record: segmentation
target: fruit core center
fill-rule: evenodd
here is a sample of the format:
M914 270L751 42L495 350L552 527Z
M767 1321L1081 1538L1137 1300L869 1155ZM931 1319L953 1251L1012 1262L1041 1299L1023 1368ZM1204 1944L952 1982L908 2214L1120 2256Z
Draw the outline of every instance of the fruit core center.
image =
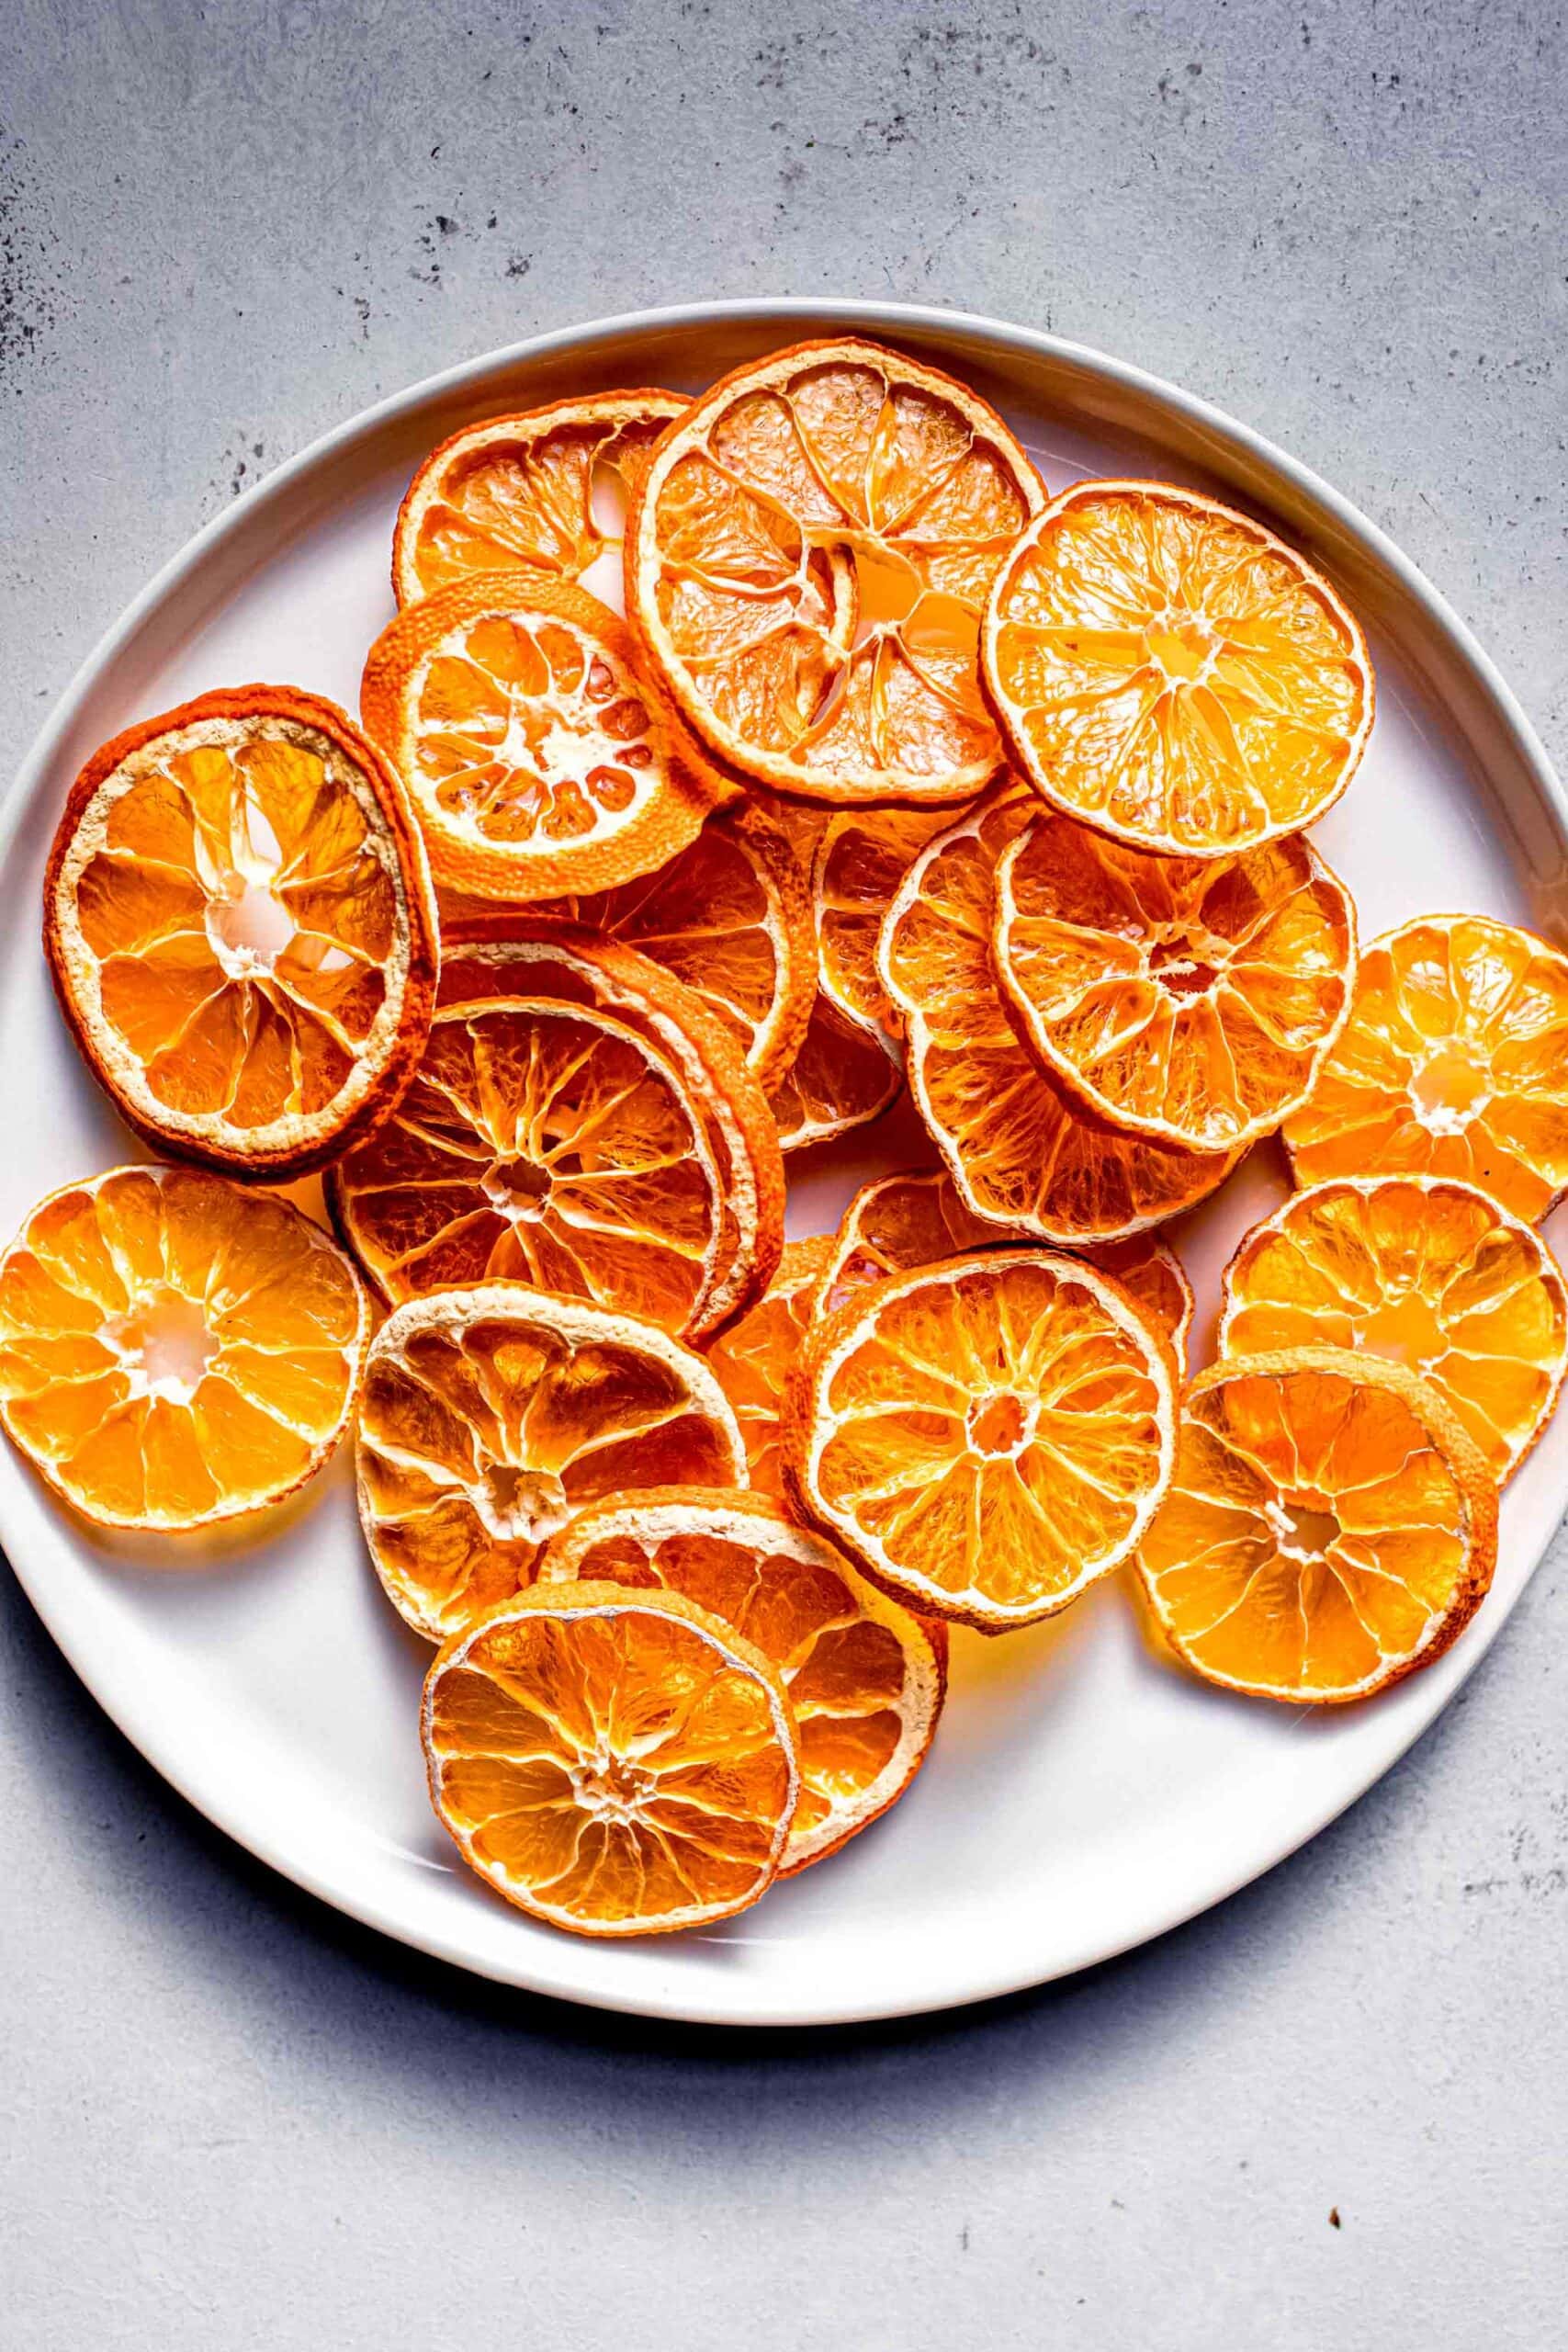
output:
M604 1820L624 1823L636 1820L658 1791L658 1776L606 1751L602 1751L591 1760L585 1759L572 1774L578 1801L582 1809Z
M1211 667L1217 643L1213 631L1205 622L1192 615L1168 612L1145 630L1145 658L1172 683L1190 684L1201 680Z
M1149 954L1149 970L1168 992L1180 997L1194 997L1209 991L1219 977L1218 966L1200 952L1200 941L1179 938L1157 944Z
M209 938L219 962L231 977L245 977L257 972L270 972L296 935L295 919L264 881L232 873L225 876L216 895L209 900L206 921Z
M1340 1522L1325 1497L1312 1492L1284 1494L1265 1503L1264 1513L1280 1553L1303 1563L1319 1562L1341 1535Z
M188 1405L205 1375L216 1348L200 1306L164 1283L148 1290L107 1327L106 1335L141 1394L175 1405Z
M550 1172L529 1159L496 1159L484 1179L483 1189L493 1208L510 1220L537 1221L545 1216L549 1206L552 1186Z
M976 1401L968 1409L965 1427L972 1450L989 1456L1011 1456L1021 1452L1031 1432L1034 1413L1033 1399L1025 1400L1008 1391Z
M1431 1132L1438 1135L1460 1134L1491 1100L1490 1074L1456 1043L1439 1049L1416 1071L1411 1081L1411 1093L1418 1119Z
M1412 1292L1402 1298L1385 1300L1355 1325L1354 1342L1358 1348L1395 1362L1416 1373L1424 1373L1448 1351L1444 1329L1430 1303Z
M572 1514L561 1478L552 1472L530 1469L506 1463L494 1463L487 1468L473 1493L474 1507L488 1532L500 1541L525 1541L541 1544L562 1527Z

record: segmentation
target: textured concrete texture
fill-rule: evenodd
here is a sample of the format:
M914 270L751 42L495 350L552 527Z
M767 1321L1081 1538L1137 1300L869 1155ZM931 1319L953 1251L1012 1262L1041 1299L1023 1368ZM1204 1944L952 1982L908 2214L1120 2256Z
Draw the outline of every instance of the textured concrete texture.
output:
M18 2352L408 2343L908 2347L1552 2346L1562 2341L1568 1885L1568 1593L1561 1543L1466 1692L1400 1770L1294 1861L1161 1944L1053 1991L945 2022L817 2038L716 2040L547 2008L412 1959L295 1894L203 1826L98 1716L7 1579L0 1582L0 2336ZM1562 418L1568 85L1562 13L1499 0L1167 6L629 6L629 0L384 0L331 7L293 0L11 0L0 16L0 687L18 747L104 625L204 517L333 420L457 356L580 317L713 293L865 292L988 310L1108 347L1220 401L1314 464L1399 538L1482 630L1562 761L1568 752L1568 485Z

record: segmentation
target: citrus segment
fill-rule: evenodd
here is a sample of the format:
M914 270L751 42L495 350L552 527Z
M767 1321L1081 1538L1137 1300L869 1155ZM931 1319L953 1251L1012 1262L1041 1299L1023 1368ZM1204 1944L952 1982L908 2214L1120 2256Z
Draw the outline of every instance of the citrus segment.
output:
M750 1486L773 1495L784 1491L779 1455L781 1410L784 1387L817 1304L818 1283L832 1245L827 1236L785 1244L781 1263L765 1294L749 1311L707 1347L707 1359L735 1411L745 1442Z

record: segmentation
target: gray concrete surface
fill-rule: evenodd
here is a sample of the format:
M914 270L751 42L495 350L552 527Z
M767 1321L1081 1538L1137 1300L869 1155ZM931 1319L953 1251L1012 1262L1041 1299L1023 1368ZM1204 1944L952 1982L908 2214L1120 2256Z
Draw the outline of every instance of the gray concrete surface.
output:
M1126 1962L994 2012L837 2038L716 2041L530 2005L410 1958L293 1893L213 1835L147 1771L74 1684L9 1579L0 1588L0 2339L15 2349L442 2345L916 2347L1557 2346L1565 2296L1568 1555L1560 1543L1480 1674L1405 1765L1307 1851L1216 1913ZM213 509L337 417L457 356L574 318L704 293L860 291L984 308L1100 344L1213 396L1315 464L1397 536L1483 631L1562 761L1568 752L1563 366L1568 93L1562 11L1495 0L1126 6L637 5L579 0L9 0L0 15L0 687L17 752L82 653L150 571Z

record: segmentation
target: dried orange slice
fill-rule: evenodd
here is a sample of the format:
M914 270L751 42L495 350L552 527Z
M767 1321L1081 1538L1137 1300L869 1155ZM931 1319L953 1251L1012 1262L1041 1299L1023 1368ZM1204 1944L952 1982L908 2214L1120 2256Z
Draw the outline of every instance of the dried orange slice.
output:
M1034 1248L974 1254L871 1284L813 1328L786 1400L783 1461L795 1497L812 1519L838 1537L873 1577L920 1609L997 1633L1054 1614L1131 1554L1170 1480L1176 1406L1168 1351L1120 1285L1081 1261Z
M832 1247L829 1237L819 1236L786 1243L779 1267L765 1294L748 1312L707 1346L706 1356L736 1414L745 1443L750 1486L773 1495L784 1492L779 1450L783 1394L817 1303L818 1285Z
M991 960L996 866L1003 852L1037 812L1028 789L1004 785L929 844L912 865L886 915L878 956L884 985L907 1021L907 1070L919 1112L971 1211L996 1225L1012 1225L1040 1238L1071 1244L1128 1236L1192 1205L1222 1182L1235 1161L1233 1153L1200 1153L1109 1127L1043 1071L1018 1038L999 995Z
M783 1149L786 1154L829 1140L880 1117L897 1098L904 1080L896 1047L879 1033L870 1033L842 1012L819 987L814 999L805 1036L788 1073L769 1097Z
M675 1594L583 1583L536 1587L502 1604L441 1649L427 1677L421 1721L434 1806L467 1861L506 1900L557 1927L593 1937L620 1937L701 1927L747 1908L768 1889L782 1863L801 1786L797 1738L778 1670L728 1624Z
M370 1302L353 1268L329 1238L285 1200L249 1192L203 1171L154 1166L120 1168L62 1188L38 1204L0 1261L0 1416L10 1438L65 1501L100 1526L175 1532L208 1528L277 1502L313 1476L336 1447L350 1414L370 1337Z
M676 1592L730 1624L774 1665L785 1684L799 1738L802 1792L780 1872L787 1875L836 1851L903 1794L928 1752L945 1692L945 1638L867 1582L835 1545L794 1523L776 1503L752 1494L672 1487L622 1502L590 1506L552 1541L539 1566L540 1588L581 1581Z
M1144 849L1203 857L1234 853L1311 824L1340 796L1360 759L1373 718L1374 678L1359 625L1326 582L1294 550L1254 521L1191 491L1145 481L1088 480L1058 494L1022 533L998 572L981 630L987 690L1019 762L1042 795L1060 810Z
M332 703L288 688L254 685L208 695L131 728L99 748L77 776L56 832L45 883L44 942L60 1001L84 1057L128 1122L162 1150L242 1177L284 1182L317 1167L368 1133L390 1109L423 1046L435 981L434 916L423 852L396 780L376 750Z
M1355 962L1355 912L1349 894L1302 835L1290 835L1237 855L1202 861L1151 855L1108 841L1067 819L1043 813L1008 845L997 865L994 967L1026 1042L1050 1073L1111 1125L1199 1150L1231 1150L1271 1131L1305 1099L1348 1012Z
M594 1005L523 995L444 1008L435 1015L424 1057L392 1122L329 1172L327 1200L341 1236L380 1291L394 1302L450 1286L513 1277L697 1335L714 1326L713 1295L724 1230L721 1183L700 1114L676 1069L645 1035Z
M646 388L597 392L467 425L438 446L418 468L400 507L394 533L391 582L400 605L407 605L471 574L527 564L587 587L613 605L617 600L626 514L660 435L689 404L681 394Z
M1331 1346L1389 1358L1416 1373L1438 1392L1482 1451L1495 1479L1506 1479L1531 1448L1553 1409L1568 1366L1568 1283L1534 1229L1474 1187L1440 1178L1333 1179L1297 1194L1247 1236L1225 1271L1220 1351L1246 1357L1301 1346Z
M1183 1400L1175 1481L1139 1548L1138 1567L1156 1624L1178 1656L1207 1679L1241 1691L1296 1703L1348 1702L1378 1691L1441 1654L1472 1615L1492 1579L1496 1549L1497 1492L1481 1453L1436 1392L1402 1365L1335 1349L1301 1349L1214 1363L1191 1382Z
M1371 943L1362 957L1350 1015L1307 1103L1286 1122L1283 1133L1298 1184L1346 1174L1426 1173L1474 1183L1530 1222L1541 1218L1568 1188L1568 958L1531 933L1485 917L1449 915L1422 918Z
M363 722L403 777L439 883L479 896L517 902L608 887L660 865L696 838L712 797L682 761L676 737L637 673L625 625L586 591L538 571L476 572L400 613L370 648L360 689Z
M737 369L693 404L660 440L631 514L626 559L627 617L693 729L732 766L782 791L833 802L950 801L972 797L1002 763L1002 746L980 692L976 644L983 600L1006 548L1045 496L1030 459L994 412L964 386L907 356L853 337L797 345ZM846 557L853 567L857 636L848 653L834 632L833 562Z
M813 889L822 989L850 1018L867 1029L879 1029L895 1041L901 1034L899 1016L886 993L876 962L881 925L888 906L914 857L950 819L945 812L874 808L836 812L824 831L813 868Z
M546 1543L584 1505L637 1488L688 1482L728 1485L744 1476L744 1453L735 1418L707 1364L655 1325L505 1282L447 1291L404 1303L382 1325L370 1351L358 1424L357 1475L360 1517L370 1555L387 1595L411 1626L441 1642L530 1583Z

